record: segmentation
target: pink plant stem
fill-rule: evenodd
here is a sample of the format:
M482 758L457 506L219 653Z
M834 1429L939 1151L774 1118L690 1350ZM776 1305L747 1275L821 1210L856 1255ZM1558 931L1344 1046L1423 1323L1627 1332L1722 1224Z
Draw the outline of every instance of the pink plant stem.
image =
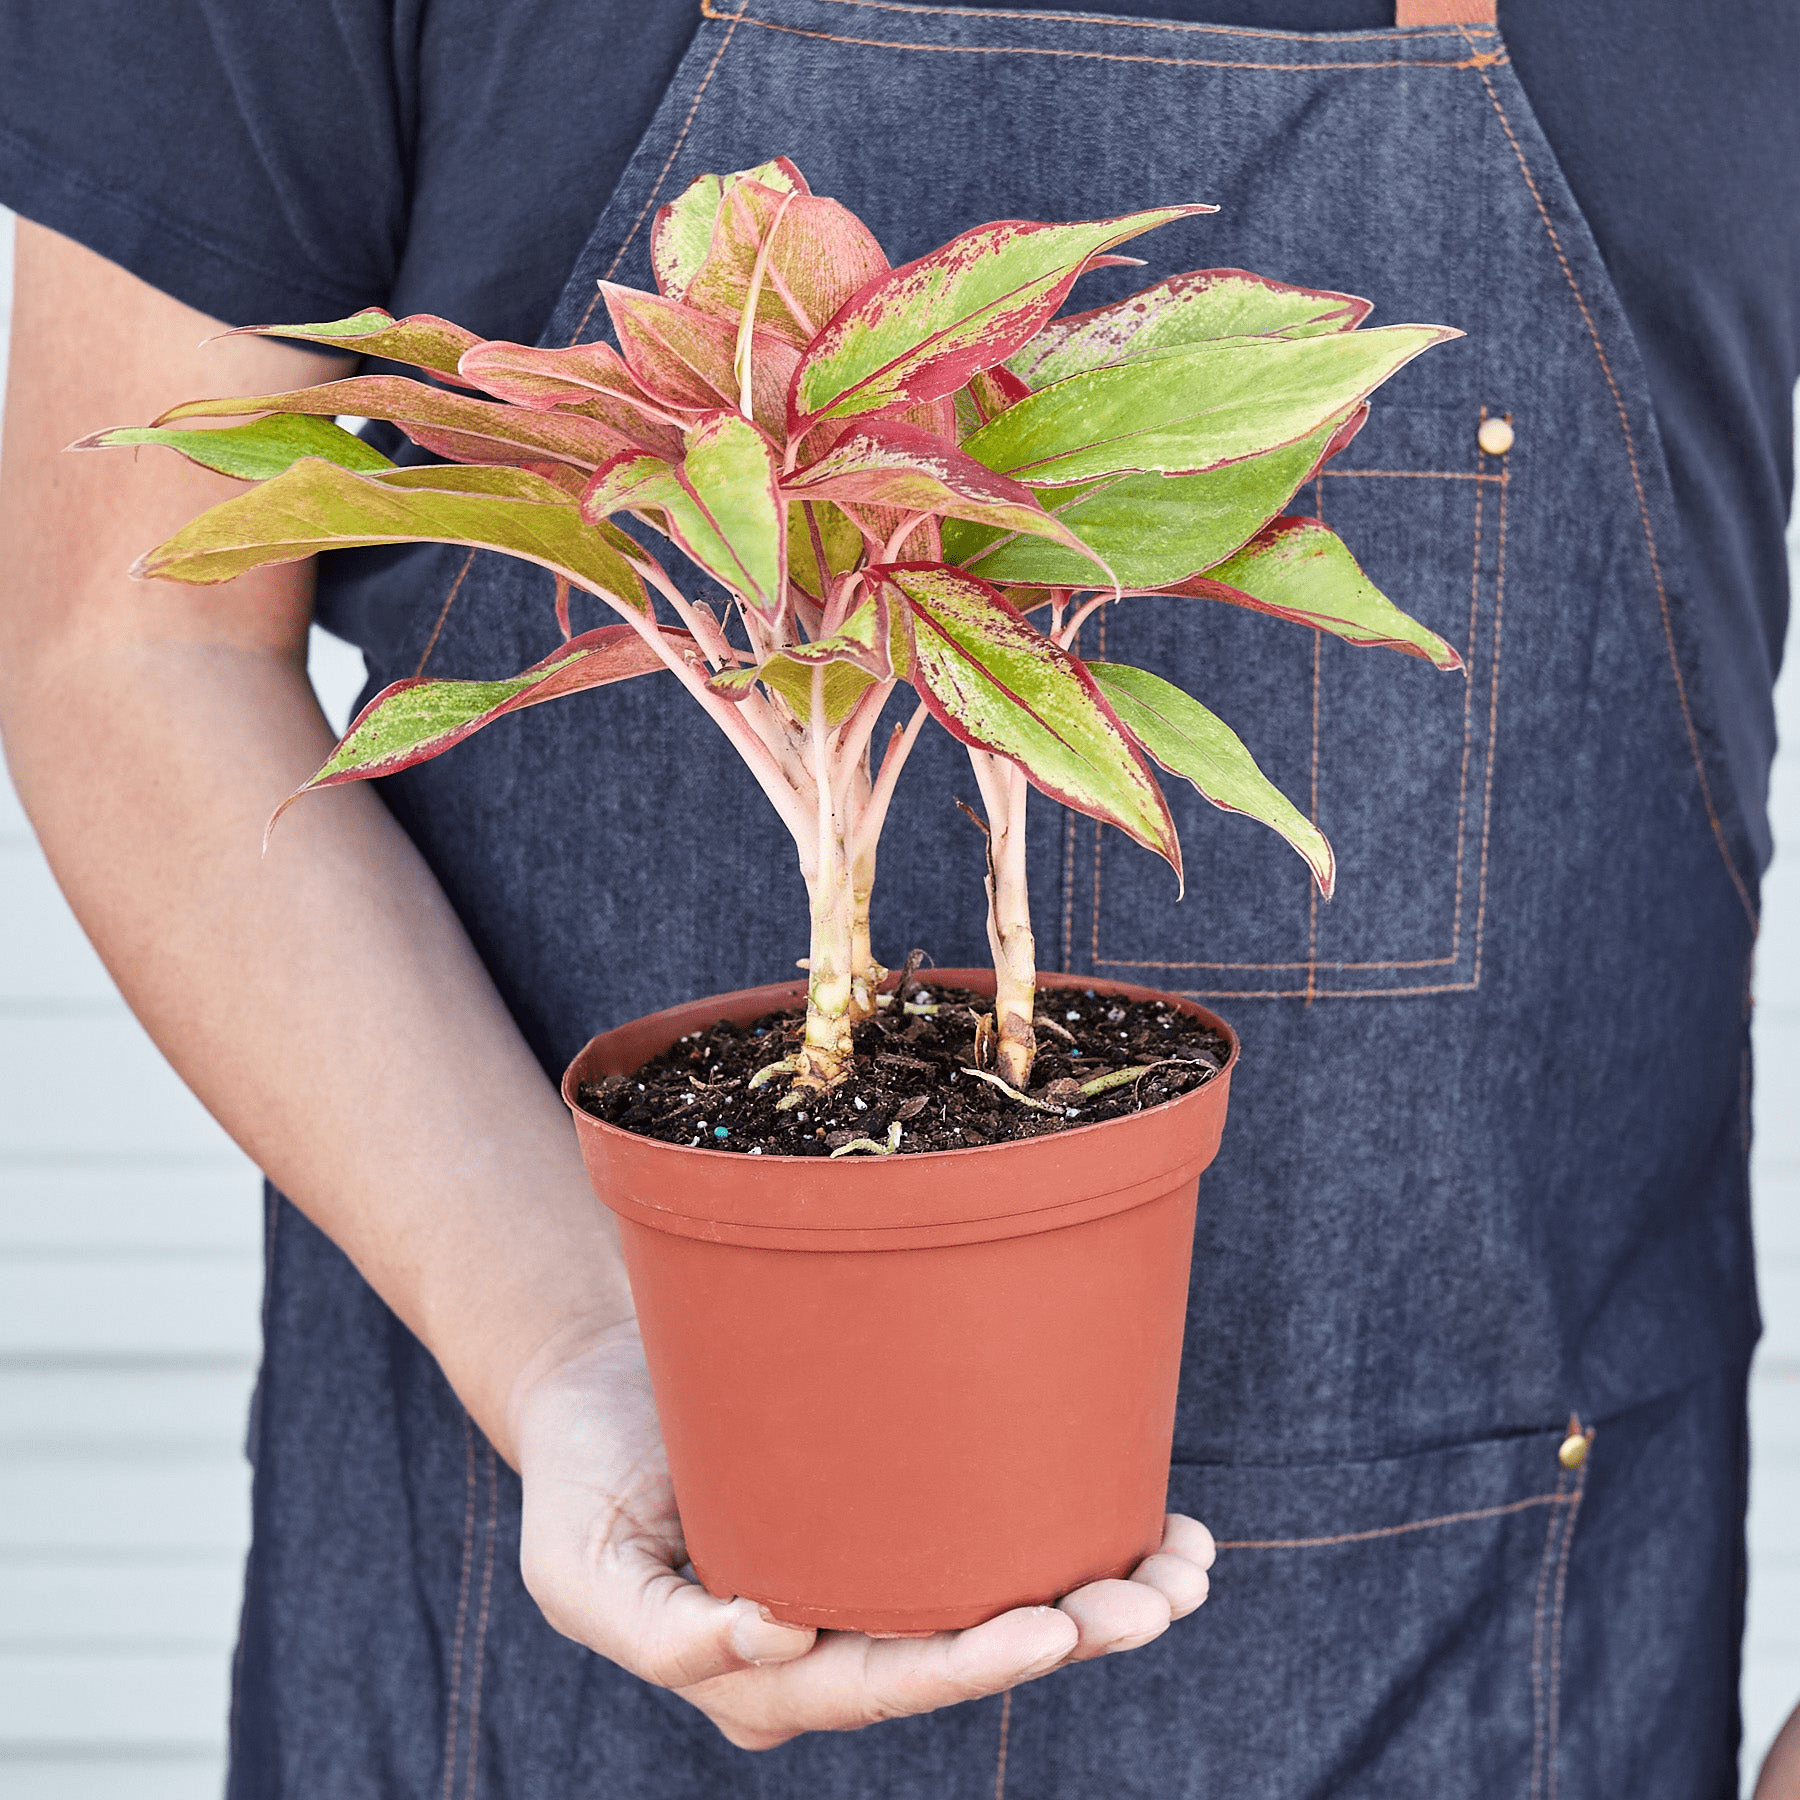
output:
M890 740L867 801L857 822L852 843L852 858L858 858L866 851L872 852L878 842L899 775L927 717L927 708L921 702L904 728L896 730Z
M1096 593L1072 615L1056 634L1056 640L1063 649L1072 651L1084 623L1101 607L1118 596L1116 590L1108 589Z
M703 676L668 643L655 619L606 595L600 595L612 603L626 623L630 624L708 713L732 743L794 837L805 858L813 822L809 817L805 796L738 703L727 701L712 692ZM677 597L671 581L659 572L646 571L654 585L675 603ZM693 613L683 597L677 609ZM755 695L744 706L757 703Z
M856 973L854 946L854 887L846 843L834 797L831 734L825 723L825 671L822 665L813 668L811 716L808 722L816 795L816 840L808 883L812 922L807 1013L802 1054L809 1065L805 1077L824 1085L842 1078L852 1055L851 1015Z
M1035 1009L1035 944L1030 918L1025 836L1028 784L1021 770L1004 758L971 748L970 757L988 818L988 933L996 976L997 1069L1004 1080L1021 1089L1028 1084L1036 1048L1032 1022Z

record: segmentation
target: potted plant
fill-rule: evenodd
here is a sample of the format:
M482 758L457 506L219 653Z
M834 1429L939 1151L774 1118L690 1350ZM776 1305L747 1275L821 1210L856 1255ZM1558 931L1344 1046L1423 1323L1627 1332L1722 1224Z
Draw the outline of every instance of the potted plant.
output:
M1223 269L1182 273L1108 307L1057 316L1077 279L1133 236L1208 207L1174 206L1098 222L990 222L897 269L862 223L783 160L691 184L654 222L655 294L602 284L617 342L536 349L374 309L330 323L251 329L416 365L430 380L370 374L285 394L193 401L84 445L161 444L251 484L140 560L139 575L204 584L327 548L431 540L499 550L552 570L563 645L525 671L492 679L397 681L362 710L304 791L405 769L522 707L661 671L728 736L793 838L811 905L806 981L681 1006L594 1039L563 1083L599 1196L618 1216L690 1554L702 1580L795 1622L902 1634L963 1625L1131 1567L1159 1541L1198 1179L1218 1144L1237 1041L1221 1020L1175 997L1040 978L1032 939L1024 841L1027 786L1121 830L1181 872L1181 854L1155 766L1280 832L1331 894L1331 848L1218 717L1155 673L1079 657L1083 621L1131 595L1238 605L1457 669L1457 652L1382 597L1331 530L1282 508L1363 423L1372 390L1450 330L1408 325L1362 330L1368 302ZM878 843L902 765L929 718L967 745L985 840L991 970L889 974L869 940ZM387 419L440 462L398 467L333 418ZM647 546L654 533L725 592L711 604ZM604 600L620 622L571 636L572 587Z

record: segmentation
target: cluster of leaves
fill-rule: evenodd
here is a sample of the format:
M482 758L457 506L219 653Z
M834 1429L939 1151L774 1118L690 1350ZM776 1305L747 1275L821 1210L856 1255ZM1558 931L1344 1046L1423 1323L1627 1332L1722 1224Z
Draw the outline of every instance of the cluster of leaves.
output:
M1363 423L1369 392L1449 330L1407 325L1362 330L1368 303L1224 269L1179 274L1114 305L1058 317L1075 281L1135 234L1209 208L1179 206L1082 223L990 222L896 269L863 223L782 159L733 176L704 176L657 216L651 241L657 293L601 284L616 341L548 349L484 340L442 319L369 311L333 323L252 329L420 367L429 379L369 374L288 393L187 402L148 427L103 433L89 445L160 444L256 485L204 514L138 564L143 575L206 583L334 547L433 540L503 551L551 569L566 643L530 669L497 681L403 680L366 706L309 787L386 774L426 759L516 709L655 670L671 670L732 738L794 834L817 906L822 883L868 872L894 776L926 713L982 755L1182 866L1175 830L1152 764L1190 780L1214 804L1262 819L1296 847L1328 894L1334 869L1326 840L1263 776L1236 734L1192 697L1148 671L1081 660L1076 635L1092 607L1131 594L1229 603L1457 668L1456 651L1382 597L1331 530L1282 508ZM727 591L723 614L683 592L624 518L662 535ZM390 421L443 463L398 468L332 419L343 414ZM874 768L869 745L883 704L899 683L915 689L921 707ZM622 622L570 637L569 588L600 596Z

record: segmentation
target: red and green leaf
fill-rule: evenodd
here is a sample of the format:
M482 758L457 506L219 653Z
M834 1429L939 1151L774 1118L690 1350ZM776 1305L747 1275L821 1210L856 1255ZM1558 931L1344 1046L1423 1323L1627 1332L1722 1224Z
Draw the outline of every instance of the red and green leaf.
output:
M745 179L780 192L811 193L805 179L789 159L781 157L752 169L724 176L709 173L696 178L683 193L656 213L651 232L651 258L659 292L671 298L680 299L701 268L712 245L717 218L727 190Z
M686 304L735 321L741 319L762 245L769 243L756 314L756 326L801 350L853 294L888 271L888 262L872 232L836 200L778 190L746 177L729 186L721 203L709 251L681 297Z
M786 479L782 489L789 499L830 499L842 505L877 506L966 520L1011 532L1023 532L1053 539L1080 555L1085 553L1080 539L1044 509L1033 490L993 472L938 435L896 420L880 419L858 423L820 460Z
M244 327L222 334L226 336L251 335L288 339L409 364L426 369L461 385L457 364L461 355L480 341L474 332L428 313L397 319L383 308L371 307L347 318L327 323Z
M1335 885L1335 857L1323 833L1268 780L1240 739L1222 720L1180 689L1148 671L1124 665L1090 661L1086 668L1128 733L1164 768L1188 781L1215 807L1255 818L1276 831L1305 859L1324 897L1330 899Z
M990 584L942 564L889 565L871 573L892 584L902 598L912 639L907 675L932 713L959 741L1005 756L1047 795L1085 814L1113 825L1165 858L1180 877L1181 857L1173 823L1156 779L1083 665L1031 625Z
M573 410L599 421L617 433L622 443L634 442L649 452L673 459L679 456L686 417L645 393L615 349L601 342L546 349L494 340L478 344L462 358L461 368L470 383L503 402L536 411Z
M835 729L846 718L871 685L892 679L890 609L884 589L872 591L833 634L804 643L793 643L767 657L760 666L729 670L711 678L709 685L728 699L743 700L759 681L781 695L800 720L811 719L817 671L827 726Z
M1037 486L1069 484L1121 472L1195 473L1261 454L1307 436L1340 417L1426 348L1461 334L1439 326L1394 326L1295 339L1238 338L1110 366L1061 380L1008 408L965 442L964 448L984 464Z
M738 321L704 312L679 302L604 283L600 284L627 366L633 376L651 396L681 409L707 411L737 408L739 391L735 370ZM752 334L752 409L757 422L774 435L782 429L788 383L798 363L798 352L782 339L758 330Z
M1089 258L1130 237L1210 208L1188 206L1157 209L1108 220L1058 224L1000 220L964 233L938 249L871 282L848 301L809 345L795 377L788 415L795 436L815 419L896 410L953 394L979 372L1005 361L1052 317Z
M399 376L360 376L272 395L224 397L187 402L169 409L154 422L158 426L199 417L237 417L273 413L372 418L393 422L424 449L465 462L512 463L524 460L557 460L590 470L618 451L618 438L597 421L566 413L540 413L442 390Z
M242 425L190 430L153 427L119 428L95 434L70 446L75 450L154 445L172 448L194 463L238 479L259 481L271 478L305 457L322 458L354 471L371 472L394 467L389 459L352 433L328 419L301 414L270 414Z
M1353 330L1372 310L1369 302L1355 296L1287 285L1239 269L1187 271L1110 306L1053 319L1011 359L1008 370L1034 389L1093 369L1218 339L1257 336L1292 338Z
M496 680L407 678L387 686L361 710L321 769L285 802L275 818L305 792L393 774L438 756L505 715L558 698L666 669L667 665L635 627L617 624L582 634L515 677ZM698 645L687 633L662 627L663 640L685 660L699 666L703 661Z
M1044 505L1130 587L1154 587L1182 580L1231 556L1287 505L1343 429L1332 420L1307 437L1270 452L1193 475L1127 474L1077 486L1037 490ZM943 527L944 556L994 582L1082 588L1095 586L1091 560L1043 538L996 533L993 529L951 520Z
M1199 576L1156 590L1178 596L1213 599L1267 613L1327 632L1353 645L1390 648L1428 661L1443 671L1462 669L1463 659L1455 647L1394 605L1367 577L1344 542L1318 519L1282 517L1274 520L1238 553Z
M771 619L780 617L786 596L786 516L778 485L778 461L771 445L755 425L734 412L709 413L687 436L685 460L677 467L640 453L624 453L598 469L581 501L582 516L596 521L623 510L655 515L649 521L672 538L685 554L756 611Z
M864 546L863 535L854 520L827 500L791 501L787 511L789 581L813 601L822 603L832 576L848 572L859 562ZM825 568L819 568L821 549Z
M614 526L584 524L579 511L555 486L523 470L498 467L420 467L364 475L312 458L202 514L134 566L134 575L204 585L227 581L255 567L294 561L328 549L433 541L501 551L533 562L624 609L645 614L650 606L637 570L644 552Z

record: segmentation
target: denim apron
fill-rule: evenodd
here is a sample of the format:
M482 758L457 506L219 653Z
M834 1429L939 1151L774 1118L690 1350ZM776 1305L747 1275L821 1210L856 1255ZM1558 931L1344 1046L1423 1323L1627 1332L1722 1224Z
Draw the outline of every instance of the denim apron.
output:
M1031 821L1037 933L1045 965L1198 994L1234 1020L1245 1046L1223 1151L1203 1184L1170 1498L1222 1541L1211 1603L1156 1643L982 1702L752 1756L729 1747L697 1712L551 1632L518 1578L519 1490L421 1349L319 1232L271 1195L265 1362L254 1426L255 1528L234 1702L232 1793L241 1800L582 1800L1088 1800L1088 1796L1537 1800L1735 1795L1746 1359L1757 1331L1747 1223L1747 982L1755 868L1715 740L1660 444L1635 348L1600 258L1493 29L1430 26L1315 35L883 0L709 0L697 37L570 278L545 343L599 335L598 278L649 286L648 223L692 178L785 153L868 220L896 262L988 217L1084 218L1193 198L1222 208L1134 243L1151 266L1086 277L1087 306L1187 267L1233 265L1372 297L1379 321L1446 321L1468 334L1393 379L1360 437L1294 504L1338 528L1379 584L1463 652L1467 680L1223 606L1137 599L1089 625L1083 650L1162 669L1238 725L1265 768L1329 833L1341 861L1338 898L1322 905L1284 844L1168 783L1188 860L1188 894L1124 838L1042 806ZM681 999L783 977L804 949L806 911L790 845L721 737L648 680L525 713L383 789L444 885L549 1072L596 1030ZM550 578L498 556L422 547L334 558L322 579L323 621L364 647L372 679L509 674L556 643ZM979 843L951 804L970 784L961 751L935 732L912 759L883 849L874 942L890 962L920 943L945 965L985 959ZM1557 1458L1572 1411L1598 1431L1579 1470ZM1515 433L1504 454L1477 438L1498 417Z

